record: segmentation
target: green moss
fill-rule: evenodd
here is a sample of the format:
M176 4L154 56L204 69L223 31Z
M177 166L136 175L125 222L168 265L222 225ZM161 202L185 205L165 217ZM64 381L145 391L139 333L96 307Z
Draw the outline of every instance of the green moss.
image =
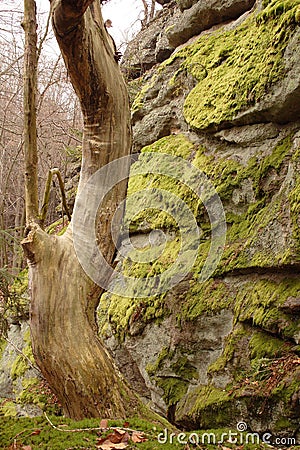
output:
M25 356L18 355L14 361L11 368L11 374L12 380L15 380L23 375L28 369L29 368L27 360L23 357Z
M200 386L197 390L197 400L193 407L192 413L197 413L201 410L205 409L207 407L212 405L216 405L225 401L227 402L229 398L228 392L226 392L220 389L208 385L206 386Z
M142 108L144 100L144 98L149 90L150 89L155 85L157 78L157 74L154 74L151 79L150 81L143 85L142 89L140 90L138 94L135 98L132 105L132 112L134 113L138 111L138 110Z
M293 227L292 234L295 244L293 255L294 258L299 261L300 257L300 199L300 177L297 172L295 175L295 186L291 191L289 195L289 199L291 216L292 225Z
M7 341L6 343L5 339L0 339L0 359L1 361L4 352L7 346Z
M237 344L241 342L242 338L246 337L248 336L248 332L244 325L239 323L235 327L231 333L226 337L224 345L224 349L220 357L216 359L216 361L211 364L208 369L208 373L211 373L223 371L227 365L231 362L234 356L237 349ZM244 355L245 357L245 352Z
M195 280L190 281L190 289L186 294L184 303L181 309L181 318L187 320L193 320L205 313L213 313L215 314L226 308L230 307L234 298L233 293L231 293L227 285L223 280L217 279L211 279L203 283L199 283Z
M293 372L293 376L287 372L285 378L284 376L280 383L277 383L272 392L273 395L279 399L286 402L290 402L295 393L298 394L300 389L300 370L296 367ZM287 371L283 366L283 374Z
M192 419L194 423L198 423L200 427L204 429L211 428L212 424L217 427L226 426L232 422L232 402L231 397L228 392L222 390L210 385L200 385L196 389L190 390L183 400L178 404L178 414L185 416L185 411L188 411L188 416Z
M150 376L155 376L156 373L161 369L162 369L164 363L166 359L170 359L173 355L173 354L168 347L163 347L163 348L157 358L157 359L154 364L148 364L146 367L147 372L149 375Z
M276 422L274 426L274 430L278 431L276 432L284 431L286 431L285 432L291 428L291 422L288 418L282 417L276 421Z
M250 355L251 359L272 358L281 357L285 350L288 350L289 346L287 343L278 338L270 336L269 334L262 332L255 332L252 336L249 342Z
M149 322L154 321L159 321L164 317L166 317L167 313L164 308L164 295L154 297L142 298L123 297L113 294L106 294L101 297L100 304L98 310L99 326L101 335L104 337L109 323L115 334L121 341L133 326L137 324L140 326L145 325Z
M99 436L104 437L108 434L113 434L112 430L105 432L101 432L99 428L99 419L86 419L79 421L75 421L62 417L50 416L50 419L57 429L53 428L44 417L26 418L16 418L4 417L0 418L0 425L1 429L0 440L0 447L4 449L14 446L20 448L29 446L33 449L55 450L76 449L95 449L99 441ZM169 434L175 430L166 420L157 421L157 416L153 415L148 421L134 417L123 420L108 420L108 427L128 428L139 431L145 434L147 442L135 444L130 439L127 446L129 450L137 449L137 445L141 450L156 449L160 447L157 440L157 435L163 431L163 427L168 429ZM167 443L163 446L168 450L175 448L183 449L183 445L177 445L174 441L173 445ZM71 430L76 429L76 432L67 432L64 430ZM130 437L133 433L129 432Z
M144 158L133 165L131 173L139 172L139 167L147 163L148 175L131 175L129 181L127 202L125 218L125 225L129 222L129 228L132 233L141 228L156 229L163 229L176 230L178 227L175 219L167 212L172 210L174 201L178 198L185 202L192 212L196 212L199 202L199 200L194 192L179 178L174 178L157 174L156 162ZM176 135L163 138L142 149L142 153L146 154L150 152L157 153L164 153L185 159L190 158L194 148L193 144L183 135ZM152 206L156 204L161 206L161 194L165 190L172 195L165 199L165 205L168 205L168 211L161 210L166 208L157 209ZM167 173L171 170L168 166L168 160L165 161L165 168ZM176 197L172 196L174 193ZM140 208L142 211L138 212Z
M19 272L12 285L12 292L19 296L20 297L27 293L28 289L28 268L27 268L20 272Z
M18 354L12 365L11 369L11 373L10 373L12 380L16 380L18 378L22 377L29 368L29 364L28 359L34 364L34 357L33 357L31 341L30 336L30 330L28 329L24 334L24 347L22 350L22 354Z
M284 315L278 308L289 297L298 297L300 290L300 280L296 277L285 278L285 279L274 281L267 278L257 280L256 282L251 282L243 284L242 288L237 293L234 304L234 311L236 320L253 323L253 324L271 332L280 333L289 338L290 337L289 328L291 321L288 316Z
M183 58L182 67L187 69L199 82L186 98L184 109L185 118L191 126L200 129L204 129L223 122L232 120L237 113L252 105L265 94L269 91L271 86L284 76L283 53L296 24L296 17L299 0L285 2L279 1L271 2L262 13L256 17L252 15L237 28L226 32L222 30L217 33L203 36L199 40L176 53L166 64L171 64L175 58Z
M57 404L50 390L45 388L44 383L41 379L37 378L23 378L21 382L22 384L22 390L16 398L16 402L23 405L30 404L36 405L43 410L45 410L53 412L56 408Z
M172 405L176 405L180 400L186 393L188 389L188 383L182 379L178 378L170 377L163 377L165 378L155 377L156 383L163 391L163 395L162 396L168 408L172 406Z
M163 390L163 398L167 406L169 407L177 404L182 397L186 394L189 385L189 381L198 379L198 373L195 367L191 364L187 355L186 355L177 348L175 352L166 347L163 347L154 364L148 364L146 368L147 372L152 380ZM180 356L176 356L179 351Z
M61 218L54 222L46 228L46 232L49 234L54 234L59 236L63 235L68 227L68 220L67 222L65 218Z
M143 153L150 152L165 153L185 159L189 159L190 158L194 148L194 145L189 141L187 137L182 134L173 135L162 138L150 145L143 148L142 151Z
M0 404L0 419L1 421L1 416L8 417L16 417L17 415L17 409L15 403L11 401L7 400L2 400L2 402Z

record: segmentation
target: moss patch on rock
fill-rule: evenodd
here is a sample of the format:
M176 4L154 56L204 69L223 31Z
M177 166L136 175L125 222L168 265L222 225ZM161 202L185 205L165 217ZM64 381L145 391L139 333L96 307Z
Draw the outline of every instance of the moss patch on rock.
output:
M187 70L198 80L198 84L191 92L186 99L184 107L185 118L192 127L200 129L217 126L222 122L230 122L238 112L252 105L268 92L273 85L284 76L284 67L283 54L291 35L297 24L297 15L299 0L290 1L274 0L258 15L253 14L238 27L229 31L221 30L217 33L206 35L202 37L195 43L177 52L173 58L183 58L181 70Z

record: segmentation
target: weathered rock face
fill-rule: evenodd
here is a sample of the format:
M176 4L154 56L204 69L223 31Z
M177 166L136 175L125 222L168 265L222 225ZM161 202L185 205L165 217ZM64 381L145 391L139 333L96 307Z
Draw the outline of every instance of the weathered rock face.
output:
M134 147L143 153L133 170L148 161L149 175L133 176L130 181L129 195L136 195L144 202L145 212L128 202L127 213L133 238L143 253L159 251L159 257L139 260L132 251L118 265L126 276L145 278L144 298L120 296L113 293L102 296L99 312L99 322L103 338L133 386L177 424L190 428L236 427L237 422L244 421L251 430L258 432L271 430L274 435L298 436L299 430L300 398L300 369L299 360L300 326L299 300L300 294L300 258L299 223L300 201L299 18L299 6L297 0L284 4L278 0L271 0L244 14L255 2L208 2L179 1L182 16L202 11L202 17L208 17L212 10L224 11L215 15L226 24L199 32L217 23L209 20L203 28L192 28L189 22L180 21L181 32L176 35L174 27L166 32L174 46L193 38L176 50L168 60L154 67L139 80L140 87L133 104ZM199 195L182 185L185 174L172 181L165 175L167 168L155 166L155 157L146 156L152 154L166 154L182 158L192 164L208 177L223 205L227 226L226 241L216 269L205 282L201 277L212 243L212 224L215 211L208 213L213 197L204 206ZM168 200L168 213L149 209L151 195L163 198L165 190L169 190L189 206L202 233L199 239L197 257L181 282L157 296L147 290L147 279L168 269L176 260L180 241L188 230L176 226L185 215ZM166 234L166 243L151 241L152 229L158 229ZM192 241L184 251L191 253L195 246ZM180 275L174 268L173 278Z
M41 407L43 403L39 392L41 380L39 372L33 368L34 362L31 349L30 338L30 334L28 324L24 323L21 325L11 325L8 335L8 342L1 342L0 387L0 415L25 416L32 416L41 415L42 411Z
M173 0L168 7L157 12L155 19L130 42L126 49L122 65L122 69L128 79L133 79L139 77L153 66L167 59L172 54L174 47L169 42L165 30L172 25L179 13Z
M179 6L183 11L174 25L168 29L167 34L170 44L175 47L186 42L192 37L198 34L202 31L210 28L211 26L216 25L231 19L235 19L248 10L254 5L255 0L226 0L224 1L214 0L184 1L179 2Z
M144 399L178 425L188 429L235 428L238 422L245 422L249 430L299 438L300 388L299 348L300 344L300 214L300 156L299 1L292 0L285 4L278 0L260 1L252 12L244 13L254 2L178 0L178 7L172 2L162 1L166 6L149 28L140 35L132 45L139 45L125 63L130 77L143 76L131 83L130 90L135 93L132 109L135 152L142 152L132 171L146 163L148 172L134 176L130 180L126 219L130 224L131 242L137 250L133 252L128 239L123 242L119 270L129 277L144 278L144 291L133 294L120 286L119 295L113 292L120 279L113 280L110 292L102 296L98 313L101 336L129 382ZM22 355L10 344L1 345L0 386L1 414L37 414L44 405L38 391L41 381ZM150 154L166 154L192 164L211 181L226 213L226 242L209 260L213 267L220 260L208 278L204 280L200 276L209 256L214 228L219 229L213 218L218 213L211 206L215 197L203 198L201 190L187 188L185 182L194 177L183 172L172 180L163 173L174 174L172 164L159 167L146 156ZM164 191L171 191L178 201L188 205L200 230L196 247L194 240L180 245L189 231L189 223L184 222L185 210L177 209L173 196L163 201ZM180 280L159 295L147 288L146 280L173 267L171 279ZM8 338L31 359L28 330L23 326L13 325ZM218 10L217 21L227 21L200 33L197 15L206 6L207 10L203 17L210 17L204 28L216 24L210 12ZM188 270L174 264L180 251L193 260ZM184 43L169 56L177 42ZM172 45L165 39L175 35ZM138 210L138 200L145 206ZM193 179L201 186L201 179Z

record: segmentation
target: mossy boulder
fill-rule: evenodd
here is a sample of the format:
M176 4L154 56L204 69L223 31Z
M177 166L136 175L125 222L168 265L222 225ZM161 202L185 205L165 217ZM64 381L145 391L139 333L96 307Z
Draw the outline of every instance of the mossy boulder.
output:
M101 298L99 313L100 333L129 382L175 423L188 428L210 428L236 425L241 420L257 432L271 431L284 435L297 436L299 409L300 292L299 275L300 262L299 231L300 196L299 185L300 156L299 63L299 0L257 2L256 8L233 21L205 31L180 48L166 61L139 79L141 88L133 104L133 117L135 149L141 151L140 160L132 166L125 223L130 235L123 244L118 270L127 276L147 280L168 270L177 256L183 232L178 225L185 213L179 209L173 215L157 207L158 191L168 191L189 207L200 230L197 256L185 276L167 291L156 296L145 288L145 297L129 292L114 294L114 287L123 279L116 277L109 292ZM204 201L181 179L166 176L147 156L156 153L180 157L206 176L212 184L225 212L227 231L219 262L210 277L203 282L200 277L211 247L213 227ZM134 175L139 165L148 165L148 173ZM146 208L137 210L137 205L129 200L132 195ZM196 5L204 2L186 2L186 14ZM151 209L150 192L155 194L155 208ZM127 242L129 238L136 244L134 251ZM194 241L185 249L191 251ZM184 232L190 230L187 223Z
M190 1L182 0L178 2L180 7L183 12L173 27L168 30L167 34L170 44L176 47L187 42L192 37L200 33L200 32L213 26L238 17L252 7L254 3L254 0L221 0L217 1L213 0Z
M28 323L24 322L17 324L11 325L8 333L7 340L3 340L1 345L2 351L0 361L0 416L12 416L19 417L24 416L33 417L42 414L44 410L52 413L60 411L60 407L55 397L50 390L47 384L36 367L34 361L31 344L30 333Z

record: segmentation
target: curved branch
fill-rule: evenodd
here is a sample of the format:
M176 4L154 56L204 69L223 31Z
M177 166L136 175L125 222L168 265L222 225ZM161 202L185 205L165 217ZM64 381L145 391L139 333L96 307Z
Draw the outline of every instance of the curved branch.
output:
M42 207L40 213L40 222L42 229L44 225L44 224L47 214L49 203L51 184L54 175L56 175L57 176L61 193L63 206L69 221L71 220L71 215L68 208L66 198L63 179L62 178L60 172L58 168L54 168L54 169L49 170L48 175L47 182L46 182L44 194Z

